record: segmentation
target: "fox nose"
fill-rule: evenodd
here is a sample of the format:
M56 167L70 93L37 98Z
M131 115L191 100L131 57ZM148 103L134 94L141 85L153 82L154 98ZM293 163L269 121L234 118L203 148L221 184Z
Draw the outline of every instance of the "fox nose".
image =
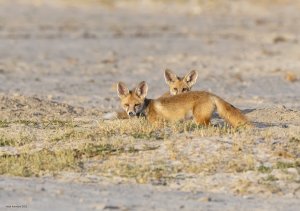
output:
M129 112L128 115L132 117L133 115L134 117L134 113L133 112Z

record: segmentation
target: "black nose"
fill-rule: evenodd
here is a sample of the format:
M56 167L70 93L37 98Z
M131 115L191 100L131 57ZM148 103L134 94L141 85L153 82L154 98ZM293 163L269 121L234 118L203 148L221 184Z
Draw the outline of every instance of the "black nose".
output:
M130 116L134 116L134 113L133 112L129 112L128 115Z

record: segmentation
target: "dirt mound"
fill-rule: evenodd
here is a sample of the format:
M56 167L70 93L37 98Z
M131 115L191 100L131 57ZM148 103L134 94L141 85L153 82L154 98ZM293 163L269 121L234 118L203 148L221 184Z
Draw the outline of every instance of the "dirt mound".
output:
M44 100L36 97L14 96L0 95L0 102L1 107L0 118L2 119L15 120L24 119L49 118L68 118L80 116L85 114L84 108L80 107L76 108L67 104L57 102L53 101Z

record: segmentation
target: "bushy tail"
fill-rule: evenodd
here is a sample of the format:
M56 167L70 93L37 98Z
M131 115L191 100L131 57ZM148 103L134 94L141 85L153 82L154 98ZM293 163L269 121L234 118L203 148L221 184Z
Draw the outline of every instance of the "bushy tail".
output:
M253 126L251 124L244 114L242 114L240 110L232 105L221 98L217 96L214 96L214 99L215 103L218 113L223 119L229 123L234 127L245 126L249 127Z

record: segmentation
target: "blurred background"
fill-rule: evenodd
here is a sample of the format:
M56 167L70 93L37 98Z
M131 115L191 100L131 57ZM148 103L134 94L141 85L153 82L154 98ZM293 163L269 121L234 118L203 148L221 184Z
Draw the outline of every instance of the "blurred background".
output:
M149 97L156 97L168 90L163 77L163 72L167 67L182 76L192 69L198 70L199 76L195 90L209 90L223 97L242 108L271 106L279 104L300 108L299 98L300 54L299 42L300 34L300 1L295 0L156 0L0 0L0 91L5 94L33 96L85 107L96 107L104 111L118 109L118 100L115 87L118 81L123 81L132 87L140 81L145 80L150 84Z

